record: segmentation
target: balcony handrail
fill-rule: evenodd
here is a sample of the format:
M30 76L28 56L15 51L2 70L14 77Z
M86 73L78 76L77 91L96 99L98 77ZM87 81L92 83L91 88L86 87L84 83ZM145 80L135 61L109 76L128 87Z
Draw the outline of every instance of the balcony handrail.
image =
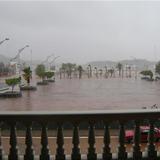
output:
M0 113L0 121L3 122L21 121L25 123L32 121L32 122L36 121L41 123L45 122L47 124L48 122L63 123L68 122L72 124L77 123L85 122L89 122L96 123L101 121L106 122L111 122L115 121L124 122L124 123L129 121L136 120L153 119L159 119L160 117L160 110L158 109L145 109L141 110L109 110L101 111L103 110L85 111L4 111Z
M26 131L26 140L25 142L26 146L26 150L24 156L25 160L31 159L34 160L34 154L32 146L32 122L36 122L40 123L41 127L41 149L40 160L49 160L50 155L48 147L48 137L47 133L48 123L52 122L57 124L56 128L57 132L57 137L56 144L57 142L56 154L54 155L56 160L66 160L66 156L64 151L64 147L63 124L70 121L73 126L71 130L73 132L72 143L72 149L71 160L81 160L80 143L79 128L79 124L83 122L88 122L88 147L87 160L97 160L96 145L95 128L95 124L100 121L103 122L104 132L104 139L103 154L100 155L105 159L113 160L113 158L110 147L111 139L110 135L109 126L112 121L119 121L119 137L118 155L118 159L129 160L129 155L126 150L125 141L125 122L129 122L130 120L134 120L134 131L133 159L142 159L142 152L140 146L140 122L147 119L150 127L148 137L148 146L147 155L149 159L159 160L160 157L154 145L154 126L156 121L160 119L160 109L131 109L129 110L108 110L78 111L1 111L0 116L0 122L3 122L9 124L10 136L10 149L8 157L8 160L18 160L17 138L16 131L16 126L19 122L25 125ZM1 140L0 141L0 153L2 153Z
M0 112L0 116L3 115L87 115L85 114L89 115L93 115L96 114L100 115L107 114L107 115L112 114L139 114L152 113L152 114L156 113L160 113L160 109L121 109L119 110L94 110L86 111L88 110L82 111L77 110L73 111L45 111L47 110L38 111L32 110L34 111L2 111Z

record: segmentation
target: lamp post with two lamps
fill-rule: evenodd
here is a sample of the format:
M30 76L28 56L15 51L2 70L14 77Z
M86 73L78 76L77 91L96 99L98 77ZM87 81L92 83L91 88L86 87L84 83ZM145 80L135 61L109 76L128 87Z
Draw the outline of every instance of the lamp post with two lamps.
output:
M6 41L10 40L8 39L10 38L5 38L4 40L0 41L0 45Z
M23 48L19 49L17 55L9 61L11 62L16 59L18 59L18 64L17 62L18 68L19 72L18 70L19 73L19 77L21 77L21 66L20 55L25 48L29 47L29 45L24 46Z
M51 71L52 64L53 66L55 71L55 67L54 63L56 59L60 58L60 56L57 56L49 63L50 67L49 65Z

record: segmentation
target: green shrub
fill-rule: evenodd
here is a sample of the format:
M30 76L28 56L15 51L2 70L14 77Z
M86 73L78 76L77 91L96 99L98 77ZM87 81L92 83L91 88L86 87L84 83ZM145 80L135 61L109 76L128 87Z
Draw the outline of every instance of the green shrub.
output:
M150 70L146 70L142 71L139 73L145 76L150 76L150 79L154 78L153 77L153 72Z
M12 93L14 91L14 87L18 84L20 83L21 79L19 78L9 78L11 79L6 79L5 81L7 85L12 87Z
M40 79L41 77L43 81L45 77L45 66L43 64L39 64L36 68L35 73L36 71L36 75L40 77Z
M47 79L49 79L53 77L54 76L54 72L48 71L49 72L45 72L45 75Z

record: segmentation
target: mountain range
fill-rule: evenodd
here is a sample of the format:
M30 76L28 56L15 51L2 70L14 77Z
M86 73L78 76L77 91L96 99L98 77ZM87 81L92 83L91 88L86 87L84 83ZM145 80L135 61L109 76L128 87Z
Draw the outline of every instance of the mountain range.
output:
M145 59L132 59L134 60L129 60L113 61L108 61L110 60L104 61L94 61L88 62L85 66L89 65L89 63L92 67L103 68L106 66L110 68L112 67L116 67L118 63L121 63L123 65L129 65L133 66L133 65L137 67L139 69L153 69L153 68L157 62L151 61L149 61Z
M104 61L92 61L85 64L84 67L86 67L90 64L92 67L103 68L106 66L109 67L114 67L118 64L116 63L122 63L124 65L135 65L140 69L142 69L153 68L154 66L157 62L151 61L149 61L145 59L132 59L134 60L129 60L113 61L108 60ZM10 62L10 58L3 55L0 55L0 62L2 62L6 64ZM38 61L34 60L32 63L35 65L39 64L41 62L37 60ZM28 64L30 64L30 62L26 61L25 62ZM23 59L22 62L24 62L24 61Z
M2 63L6 64L10 62L10 58L3 55L0 55L0 62L4 62Z

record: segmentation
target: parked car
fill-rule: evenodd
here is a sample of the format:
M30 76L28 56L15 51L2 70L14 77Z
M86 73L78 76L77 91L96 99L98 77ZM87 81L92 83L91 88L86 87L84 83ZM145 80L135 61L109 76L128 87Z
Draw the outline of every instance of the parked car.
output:
M140 130L141 136L140 135L141 141L142 142L148 142L148 138L150 127L148 126L140 126ZM134 130L126 130L125 133L125 140L128 144L129 143L133 142L134 138ZM160 140L160 129L159 129L155 127L154 130L154 137L156 142Z

